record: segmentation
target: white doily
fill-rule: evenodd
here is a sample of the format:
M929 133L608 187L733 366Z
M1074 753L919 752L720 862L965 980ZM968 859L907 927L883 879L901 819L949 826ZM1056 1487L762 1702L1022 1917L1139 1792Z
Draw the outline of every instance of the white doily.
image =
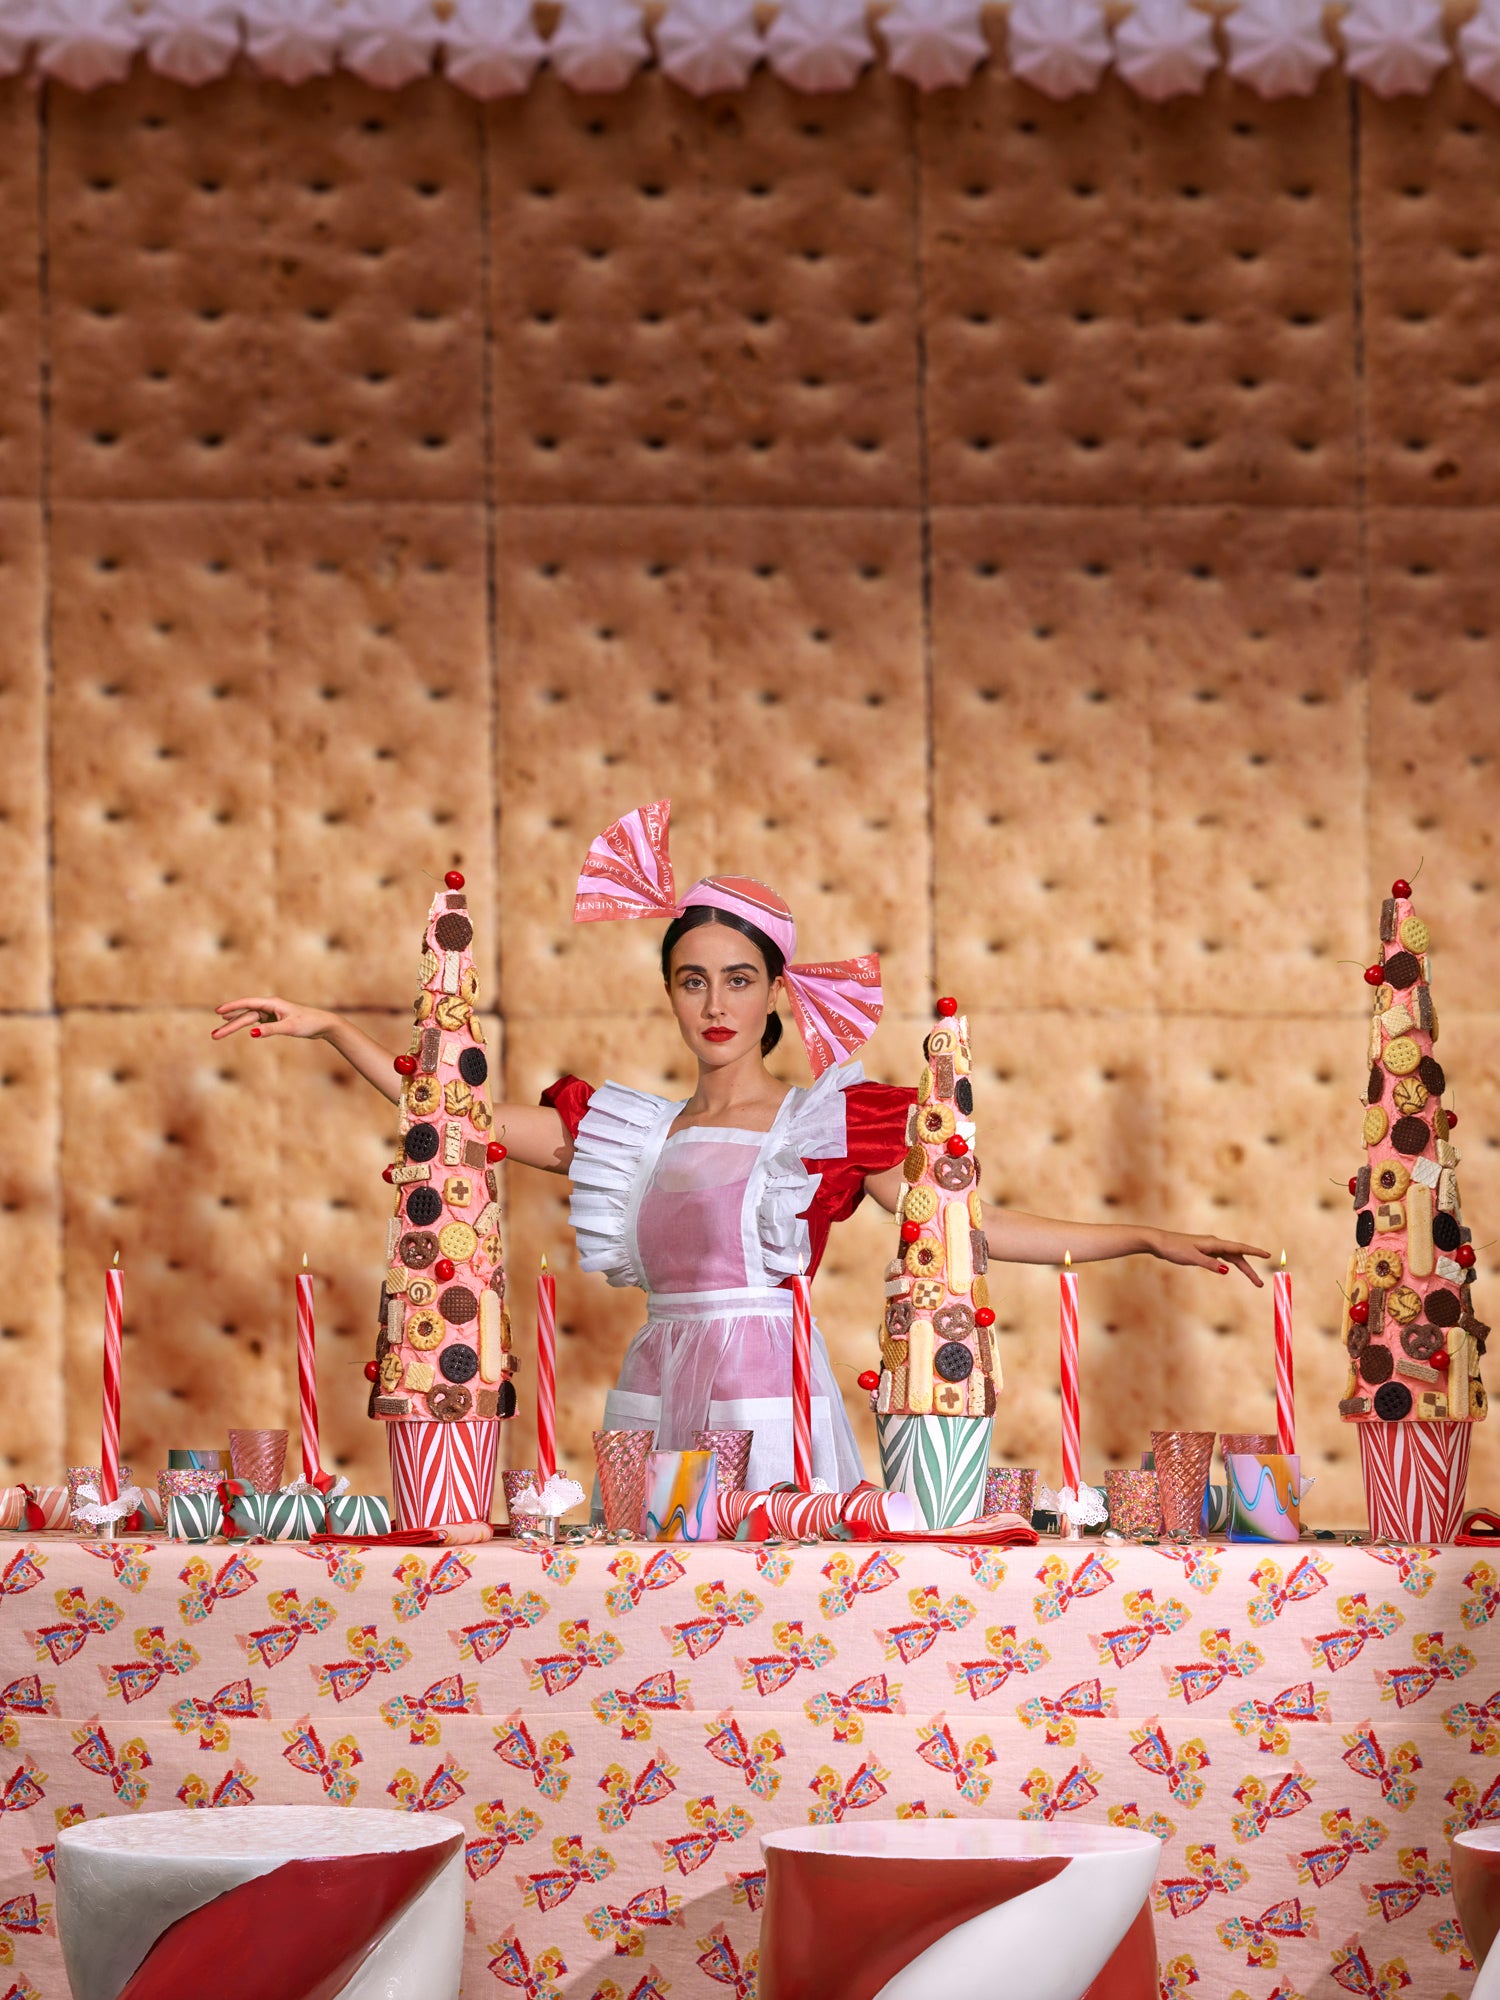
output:
M567 0L548 46L551 65L570 89L583 94L616 92L623 89L651 54L638 7L629 0Z
M1096 88L1112 56L1102 8L1095 0L1016 0L1009 17L1008 45L1011 70L1032 87L1059 101Z
M510 1502L510 1511L515 1514L555 1519L583 1503L586 1495L578 1482L565 1475L553 1474L540 1489L529 1487L514 1495Z
M1267 99L1309 95L1316 89L1321 74L1335 58L1324 31L1322 0L1245 0L1225 18L1225 31L1230 49L1229 74Z
M446 76L471 96L485 101L525 92L547 52L547 44L536 30L531 0L457 0L452 17L442 26L443 65Z
M121 1490L116 1500L111 1503L102 1503L98 1489L93 1483L82 1483L75 1489L75 1502L71 1509L72 1518L92 1526L121 1521L130 1515L143 1509L146 1503L146 1495L137 1485L131 1485Z
M1132 11L1114 30L1116 68L1135 92L1152 102L1160 102L1177 95L1202 93L1207 76L1219 63L1211 19L1183 0L1139 0Z
M982 29L977 0L895 0L895 5L879 21L880 30L888 51L888 67L926 91L964 85L991 51Z
M1345 46L1345 68L1381 98L1425 92L1452 56L1443 33L1443 15L1440 0L1356 0L1339 25Z
M672 0L653 30L662 71L698 97L742 88L765 51L756 25L754 0Z
M439 25L429 0L347 0L340 14L339 54L344 66L373 87L395 90L429 72L439 38Z
M766 46L772 70L793 88L810 93L840 92L850 89L875 55L867 24L865 0L785 0L766 35Z
M1068 1485L1056 1490L1043 1486L1037 1493L1035 1505L1038 1510L1054 1512L1058 1517L1060 1524L1065 1522L1070 1536L1076 1536L1081 1527L1101 1525L1108 1519L1108 1511L1104 1499L1096 1488L1086 1485L1076 1489Z

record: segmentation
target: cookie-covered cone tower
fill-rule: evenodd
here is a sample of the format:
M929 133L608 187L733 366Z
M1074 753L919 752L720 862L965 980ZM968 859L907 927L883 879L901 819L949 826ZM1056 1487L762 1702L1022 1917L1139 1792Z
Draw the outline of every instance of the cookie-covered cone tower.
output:
M876 1394L877 1430L885 1484L910 1495L930 1528L949 1527L973 1518L981 1511L992 1424L1001 1377L986 1273L987 1259L974 1140L971 1064L966 1020L947 999L939 1002L939 1021L924 1042L925 1063L909 1124L904 1189L898 1209L901 1250L886 1271L886 1304L880 1339L882 1366Z
M1344 1335L1351 1366L1339 1414L1358 1426L1371 1532L1406 1542L1448 1542L1461 1526L1472 1423L1486 1415L1486 1394L1478 1373L1488 1329L1473 1312L1472 1287L1475 1256L1461 1213L1457 1173L1459 1157L1442 1100L1447 1079L1434 1051L1439 1025L1429 982L1429 927L1412 909L1410 884L1397 880L1381 911L1381 957L1364 975L1375 991L1363 1129L1367 1161L1350 1183L1355 1209L1355 1248L1347 1272Z
M395 1060L401 1083L398 1156L383 1172L397 1193L390 1224L369 1415L387 1423L395 1497L401 1525L408 1528L489 1519L500 1419L514 1413L513 1367L499 1220L497 1167L505 1152L495 1133L472 955L472 929L460 874L450 873L427 913L411 1047Z

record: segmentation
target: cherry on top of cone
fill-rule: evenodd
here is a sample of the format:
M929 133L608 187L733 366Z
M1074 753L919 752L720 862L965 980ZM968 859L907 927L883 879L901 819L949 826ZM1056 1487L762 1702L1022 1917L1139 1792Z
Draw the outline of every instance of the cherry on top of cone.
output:
M445 875L444 880L446 888L451 891L458 891L463 889L465 885L465 877L459 870L450 870Z
M1405 899L1410 897L1412 893L1412 885L1403 878L1397 878L1391 885L1391 894L1394 899Z
M945 1018L954 1016L958 1010L958 1004L957 999L951 996L939 997L936 1003L936 1011L939 1016Z

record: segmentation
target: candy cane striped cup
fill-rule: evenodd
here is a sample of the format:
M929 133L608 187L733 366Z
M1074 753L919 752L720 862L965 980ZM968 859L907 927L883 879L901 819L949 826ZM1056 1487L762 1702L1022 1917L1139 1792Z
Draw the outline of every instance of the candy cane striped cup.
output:
M1405 1422L1386 1422L1375 1419L1357 1423L1370 1529L1374 1538L1399 1542L1440 1544L1452 1541L1461 1528L1470 1455L1472 1426L1469 1422L1418 1419Z
M436 1527L461 1522L486 1521L490 1518L499 1434L499 1420L450 1421L405 1419L387 1423L395 1511L401 1528Z

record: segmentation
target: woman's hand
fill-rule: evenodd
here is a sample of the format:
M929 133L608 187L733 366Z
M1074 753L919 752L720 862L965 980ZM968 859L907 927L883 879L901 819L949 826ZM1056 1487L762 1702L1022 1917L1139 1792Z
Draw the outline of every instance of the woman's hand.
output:
M1231 1266L1240 1271L1257 1288L1263 1287L1263 1281L1247 1260L1252 1257L1266 1259L1271 1254L1265 1249L1208 1235L1175 1232L1153 1228L1143 1232L1149 1252L1162 1260L1179 1265L1201 1267L1226 1275Z
M260 1037L279 1035L308 1039L326 1037L338 1017L328 1012L290 1002L276 997L245 997L221 1004L215 1011L223 1019L212 1031L212 1039L222 1040L244 1028L250 1027Z

